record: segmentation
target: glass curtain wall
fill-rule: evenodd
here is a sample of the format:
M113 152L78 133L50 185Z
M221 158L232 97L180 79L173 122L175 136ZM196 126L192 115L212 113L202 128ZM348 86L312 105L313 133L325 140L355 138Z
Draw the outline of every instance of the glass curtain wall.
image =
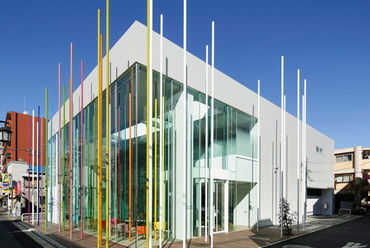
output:
M152 125L153 135L153 179L153 217L155 240L158 239L159 226L162 226L162 236L164 240L169 241L182 237L181 223L183 210L181 181L183 177L183 143L182 134L184 122L182 118L183 108L182 84L163 75L163 98L159 97L159 73L153 71L153 112L147 121L146 66L136 63L125 71L110 87L110 148L110 165L109 182L106 186L105 154L106 148L105 91L103 92L102 159L103 180L102 199L103 232L105 232L106 204L110 205L110 231L111 239L127 241L145 240L146 230L146 168L146 129L148 124ZM250 193L255 187L256 181L253 175L256 165L255 160L257 156L256 119L215 99L214 116L214 169L229 172L229 178L217 178L217 197L221 205L216 206L223 211L215 220L219 225L218 229L225 229L225 222L230 226L241 224L234 221L242 206L255 204L255 196L242 189L246 187ZM69 123L65 128L65 137L64 218L68 230L68 221L72 219L74 228L78 228L82 224L85 231L96 234L98 214L98 105L96 97L83 111L83 123L81 127L81 113L75 116L72 122L73 136L73 165L72 176L73 180L72 189L69 189ZM209 201L209 178L211 135L211 97L206 107L206 95L190 88L187 95L187 124L186 211L186 233L188 238L204 235L205 223L209 227L211 205ZM159 130L163 127L163 158L162 171L159 162L160 141ZM208 149L205 144L206 116L208 116ZM83 189L83 224L81 220L81 185ZM56 166L53 166L53 186L57 179ZM81 156L83 150L83 184L81 180ZM110 188L109 202L106 203L106 187ZM69 216L69 200L72 200L72 216ZM83 129L83 144L81 147L81 129ZM69 199L69 190L72 190L72 199ZM204 159L208 150L208 162ZM57 152L57 148L53 142L53 149ZM160 192L164 196L160 203ZM233 201L226 204L227 198ZM162 223L158 222L161 213ZM208 219L204 218L207 210ZM208 205L206 210L205 205L206 200ZM63 143L63 132L61 138Z

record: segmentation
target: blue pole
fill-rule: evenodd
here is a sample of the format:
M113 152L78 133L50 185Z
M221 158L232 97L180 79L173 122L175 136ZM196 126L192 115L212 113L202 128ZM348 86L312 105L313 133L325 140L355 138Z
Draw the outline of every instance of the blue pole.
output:
M37 204L37 213L38 227L39 225L39 208L40 204L39 191L39 168L40 166L38 162L37 167L37 189L38 187L37 196L38 197ZM39 121L38 130L38 134L40 138L41 131L40 133L40 123L41 125L40 118L40 106L38 106L38 123ZM39 138L40 142L38 144L38 150L39 156L41 159L40 155L42 155L42 153L40 151L40 147L41 139Z
M52 226L53 214L53 201L52 194L53 186L52 182L53 176L52 172L53 160L53 151L52 147L53 141L52 135L53 137L52 128L53 126L52 121L52 117L51 119L51 140L50 138L51 144L50 162L50 204L49 208L51 213L50 222L50 226ZM51 113L53 113L53 104L51 104Z

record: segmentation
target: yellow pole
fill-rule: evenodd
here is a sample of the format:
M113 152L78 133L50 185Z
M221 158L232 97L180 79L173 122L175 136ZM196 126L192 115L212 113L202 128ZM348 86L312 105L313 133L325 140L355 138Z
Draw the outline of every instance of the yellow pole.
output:
M154 131L155 137L155 153L154 157L155 163L155 175L154 180L155 184L154 189L155 193L154 198L154 238L155 242L157 240L156 233L157 212L157 84L155 84L155 125L155 133Z
M109 248L109 226L110 222L109 213L109 186L110 182L109 177L110 173L109 162L110 157L109 156L110 135L109 130L109 99L110 95L109 86L109 0L106 0L106 248Z
M98 164L98 178L99 182L98 187L98 232L97 239L98 237L97 247L99 248L101 244L101 237L100 233L101 229L101 223L100 212L101 208L100 195L100 180L101 176L99 172L100 172L100 165L101 167L100 160L101 162L100 154L101 154L100 150L101 146L100 147L101 142L100 135L100 115L101 111L100 106L100 100L101 96L100 91L100 83L101 85L100 78L100 28L100 9L98 9Z

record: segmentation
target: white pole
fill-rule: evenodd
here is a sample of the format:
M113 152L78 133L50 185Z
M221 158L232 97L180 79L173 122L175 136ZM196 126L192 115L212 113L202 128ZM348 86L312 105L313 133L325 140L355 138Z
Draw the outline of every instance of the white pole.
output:
M159 103L160 109L160 131L159 164L159 180L160 184L159 191L159 224L160 222L159 229L159 248L163 247L162 246L162 196L163 198L162 191L163 190L162 183L162 172L163 166L162 168L163 159L162 155L163 153L162 149L163 141L163 124L162 126L164 115L163 117L164 111L162 111L164 102L162 101L163 95L163 43L163 14L161 14L160 17L160 95L159 100L160 98L160 105Z
M257 120L258 118L257 127L257 139L258 137L257 144L257 150L258 162L257 167L258 165L257 172L257 191L258 189L257 196L257 231L259 231L259 227L260 209L260 80L258 80L258 94L257 113Z
M306 78L304 81L304 87L303 106L303 124L302 133L303 131L302 138L302 147L303 173L303 186L302 184L303 192L303 221L302 219L303 225L303 230L306 230L306 222L305 224L306 216L306 199L307 179L307 168L306 149L306 100L307 96L306 89Z
M280 203L281 225L281 238L283 235L283 223L282 219L283 211L283 186L284 160L284 112L284 56L281 56L281 154L280 158L281 162L280 168L281 167L281 187L280 197L281 195Z
M211 83L212 90L211 95L212 95L211 104L211 156L210 177L210 205L211 209L210 220L210 231L211 247L213 247L213 241L214 243L213 236L213 228L214 214L213 193L213 184L212 171L214 164L214 45L215 47L214 40L214 21L212 21L212 63L211 78L212 76Z
M186 23L187 25L187 0L184 0L183 5L183 60L183 76L184 88L183 93L184 91L183 100L183 119L184 123L183 136L183 150L184 148L183 155L184 162L183 165L183 248L187 247L186 246L186 142L187 114L186 112L187 108L186 103L188 102L186 101L187 95L187 87L186 66L186 62L187 42L186 44L187 39L186 34L187 28Z
M284 181L283 190L283 195L286 201L288 201L287 192L287 152L287 148L286 123L286 94L284 94L284 154L283 159L284 157L284 163L283 168L284 166L283 183Z
M149 247L152 247L152 228L153 224L152 221L153 197L153 193L152 195L153 189L152 176L153 166L152 162L153 158L153 147L152 124L153 102L153 88L152 65L152 45L153 19L152 21L153 15L153 0L150 0L150 17L149 48L149 66L148 70L149 76L149 119L146 124L149 125L149 133L146 135L149 135L149 191L149 198L148 196L149 201L148 206L149 210L148 217L149 221L148 222L149 226L148 235L148 243Z
M299 235L299 216L300 218L299 211L299 188L300 168L300 71L298 68L297 73L297 232Z
M205 79L206 87L206 111L205 130L205 242L207 242L208 234L207 235L208 221L208 181L207 183L208 177L207 178L208 170L208 88L209 84L208 79L208 45L206 45L206 75Z
M33 164L32 169L32 225L34 225L34 204L35 206L34 199L34 169L35 163L34 164L35 155L34 157L35 147L35 141L34 136L35 124L34 113L34 109L32 112L32 166Z

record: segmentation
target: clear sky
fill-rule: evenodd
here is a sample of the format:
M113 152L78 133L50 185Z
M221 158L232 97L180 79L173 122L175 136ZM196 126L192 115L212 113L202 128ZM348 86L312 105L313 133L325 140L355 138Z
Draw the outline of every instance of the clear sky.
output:
M287 111L296 116L296 70L301 69L301 79L306 78L308 83L307 118L308 124L335 140L336 148L340 148L360 145L370 148L370 133L368 129L370 121L370 115L367 111L370 101L369 93L370 77L370 1L330 0L278 0L233 0L229 1L207 0L188 0L188 51L201 59L205 60L205 44L211 45L211 22L215 21L215 67L252 90L257 91L257 79L261 79L261 96L280 106L280 63L281 55L285 55L285 79L287 98ZM105 25L105 0L90 0L38 1L21 0L17 1L1 1L0 6L0 94L1 98L0 111L0 120L5 120L6 111L24 112L24 100L30 113L40 105L44 116L45 102L45 87L49 87L49 97L55 112L58 104L58 63L62 63L62 84L67 86L69 74L69 50L70 42L74 43L74 90L80 83L80 61L84 60L86 76L96 65L97 27L97 9L102 8L102 24ZM146 24L146 0L129 1L111 0L110 19L110 47L114 45L135 20ZM159 15L164 13L164 36L182 47L183 4L182 0L154 0L154 30L159 32ZM103 26L102 33L106 34Z

